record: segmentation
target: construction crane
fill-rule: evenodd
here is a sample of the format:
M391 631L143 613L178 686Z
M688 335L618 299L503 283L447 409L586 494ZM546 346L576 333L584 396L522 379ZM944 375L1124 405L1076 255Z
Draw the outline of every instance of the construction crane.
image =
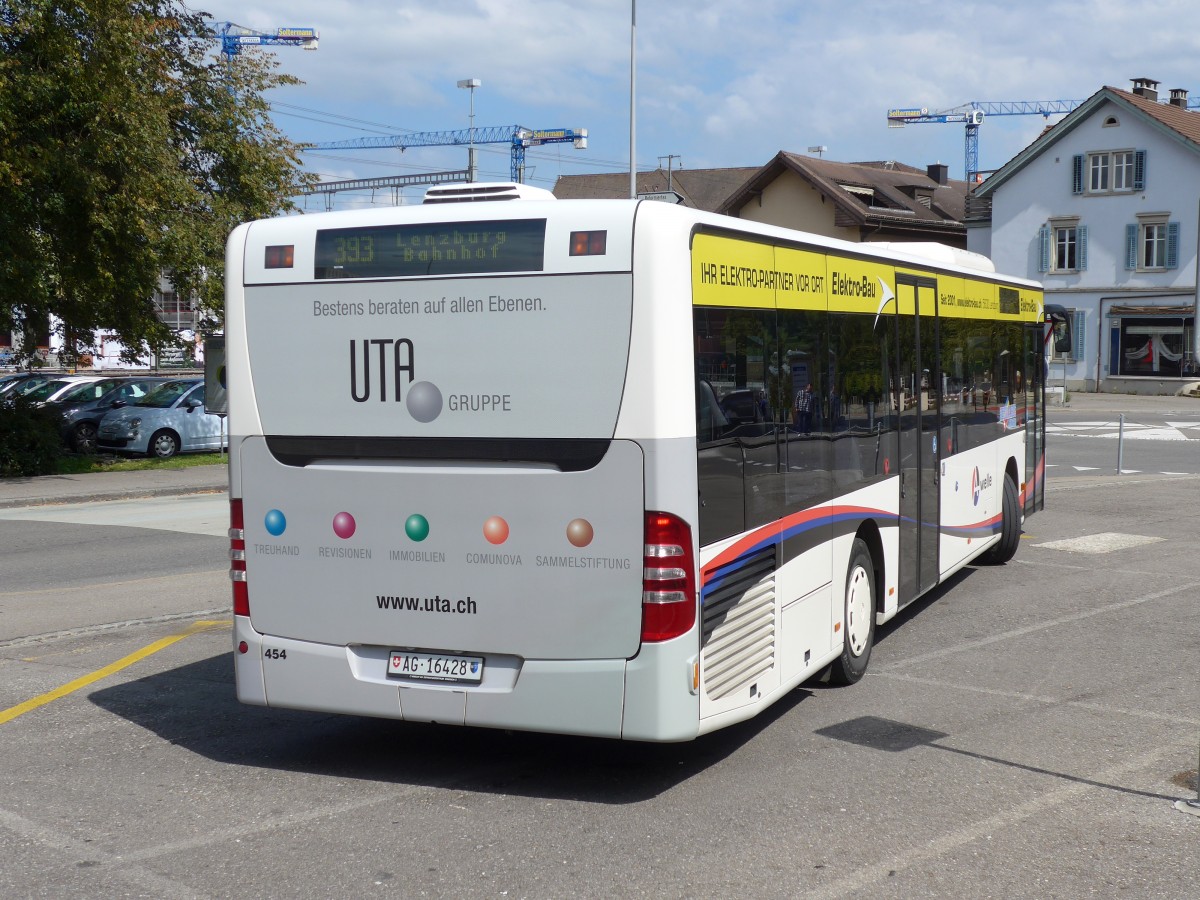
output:
M971 101L949 109L932 111L927 108L890 108L887 113L888 127L902 127L907 124L950 123L965 123L965 177L968 182L977 181L979 173L978 155L979 129L986 116L1041 115L1047 118L1052 115L1069 113L1081 105L1084 100L1031 100L994 102L984 101Z
M512 125L508 126L494 126L448 131L421 132L402 135L353 139L304 145L303 150L342 150L395 148L402 151L414 147L451 146L508 143L511 149L511 181L523 182L526 148L559 143L573 143L576 149L587 149L588 129L558 129L538 130ZM468 180L474 180L472 172Z
M214 30L221 42L221 52L228 59L240 53L243 47L258 46L298 46L306 50L317 50L319 35L317 29L306 27L281 27L272 32L259 32L231 22L221 22L214 25Z

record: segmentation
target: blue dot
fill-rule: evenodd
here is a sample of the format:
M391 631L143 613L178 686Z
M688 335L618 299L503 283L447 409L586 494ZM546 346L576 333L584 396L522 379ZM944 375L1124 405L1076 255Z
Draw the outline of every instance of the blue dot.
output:
M277 509L272 509L266 514L264 522L267 531L273 536L279 536L286 530L286 519L283 513Z

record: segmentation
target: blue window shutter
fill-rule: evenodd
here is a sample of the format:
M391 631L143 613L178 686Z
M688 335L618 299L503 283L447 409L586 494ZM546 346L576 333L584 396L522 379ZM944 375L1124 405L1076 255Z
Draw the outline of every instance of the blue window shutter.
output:
M1073 310L1072 334L1074 341L1073 354L1073 358L1078 361L1083 361L1085 352L1085 329L1086 315L1084 310Z
M1146 165L1146 150L1137 150L1135 154L1133 185L1134 190L1139 191L1145 189Z
M1173 269L1178 267L1179 234L1179 222L1169 222L1167 225L1167 241L1165 267L1169 269Z
M1076 154L1073 158L1073 180L1072 193L1077 195L1083 193L1084 179L1084 168L1085 156Z
M1137 246L1138 226L1135 224L1126 224L1126 241L1127 255L1125 269L1134 271L1137 267Z
M1043 273L1049 271L1050 251L1050 230L1048 225L1043 225L1039 230L1039 241L1040 245L1039 266L1038 271Z
M1077 258L1078 270L1082 271L1087 269L1087 248L1088 226L1082 225L1077 227Z

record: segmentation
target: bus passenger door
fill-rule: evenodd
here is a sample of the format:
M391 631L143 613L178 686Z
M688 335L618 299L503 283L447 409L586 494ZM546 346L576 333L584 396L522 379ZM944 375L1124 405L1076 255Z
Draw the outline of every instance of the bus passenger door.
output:
M1027 515L1044 508L1045 469L1045 374L1046 368L1042 336L1042 325L1037 324L1024 328L1025 358L1025 370L1028 374L1024 380L1023 400L1025 408L1024 422L1026 433L1025 486L1024 511Z
M939 412L941 400L941 377L937 362L936 281L897 275L897 313L898 337L894 395L899 424L899 605L904 606L938 582L939 510Z

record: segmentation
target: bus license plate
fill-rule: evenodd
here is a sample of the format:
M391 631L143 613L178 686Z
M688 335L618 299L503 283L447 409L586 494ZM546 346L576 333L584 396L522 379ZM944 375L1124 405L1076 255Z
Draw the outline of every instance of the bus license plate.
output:
M428 680L479 683L482 678L484 661L482 657L391 651L389 659L388 676Z

